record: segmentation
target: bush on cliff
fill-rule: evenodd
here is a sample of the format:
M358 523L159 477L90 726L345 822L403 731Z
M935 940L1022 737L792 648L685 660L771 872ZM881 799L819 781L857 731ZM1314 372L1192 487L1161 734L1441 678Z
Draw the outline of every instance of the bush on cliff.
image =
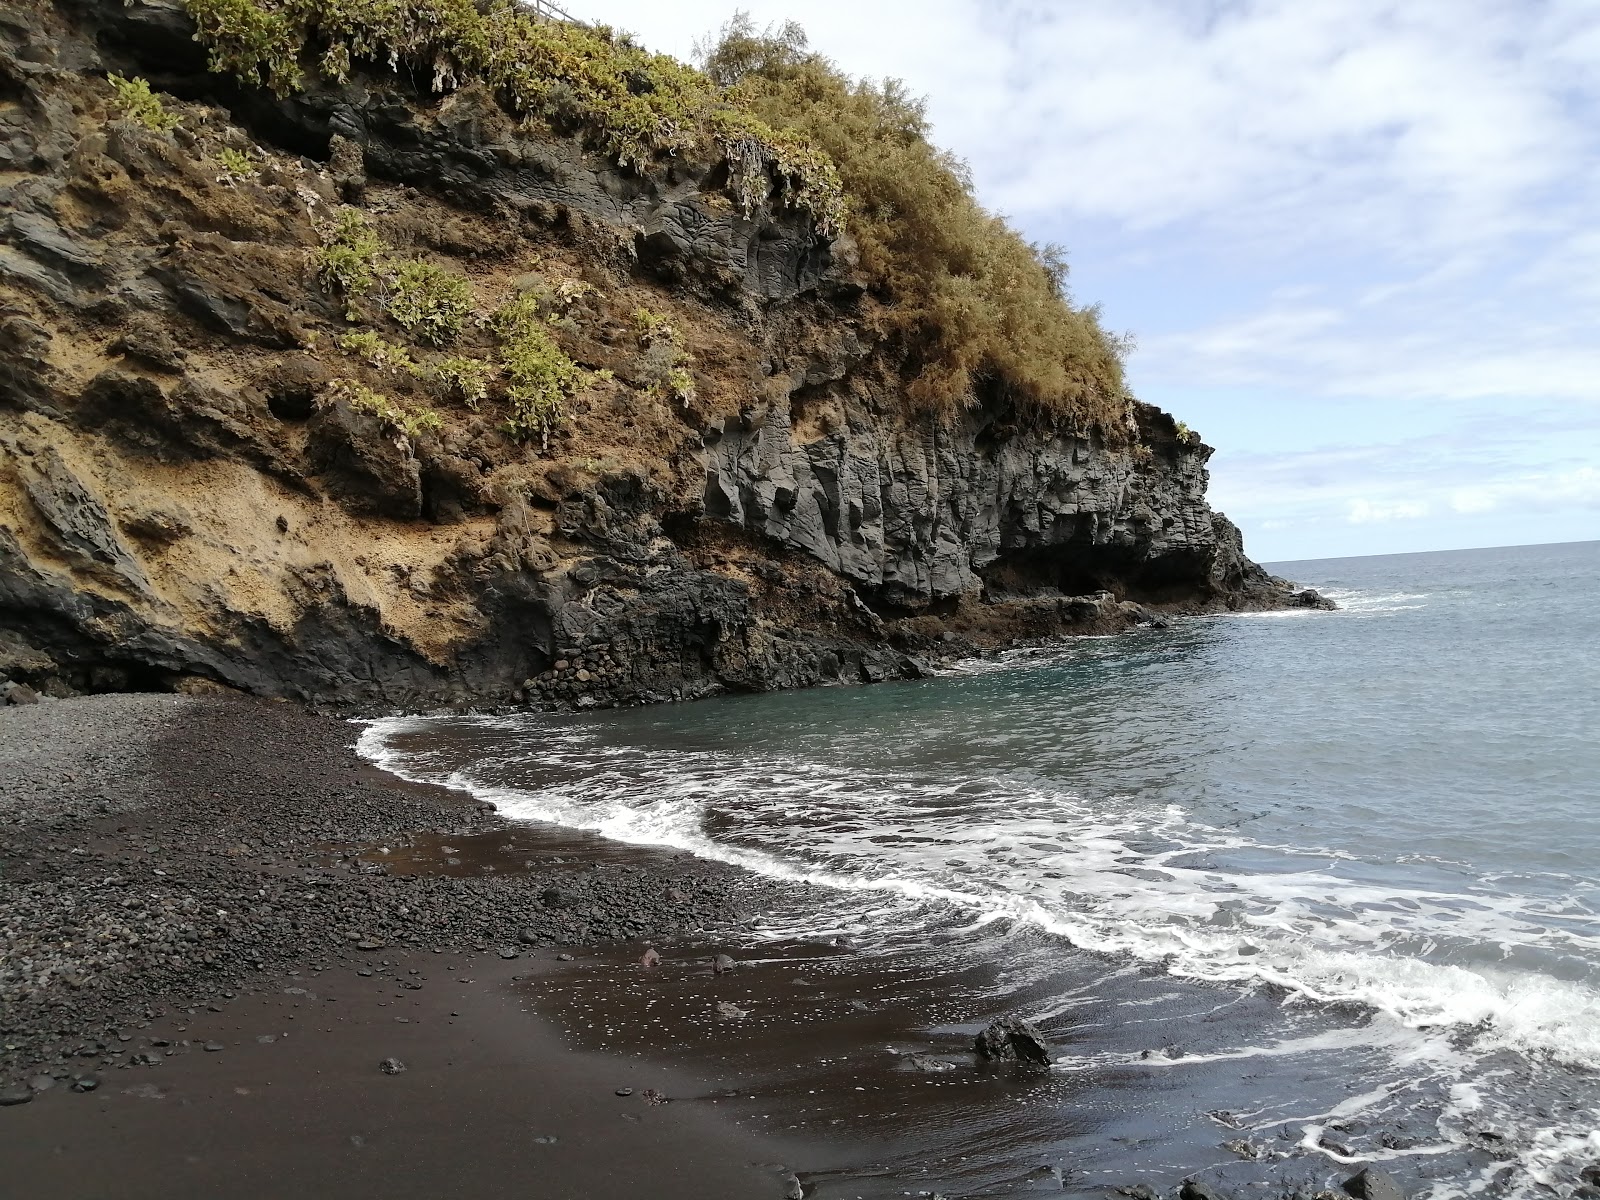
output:
M762 32L742 13L724 27L717 39L698 48L704 71L743 105L777 128L790 130L823 148L838 167L850 204L849 228L860 246L862 264L887 302L883 324L904 343L918 372L911 386L914 401L944 410L966 402L975 380L992 376L1035 403L1120 429L1126 413L1120 343L1101 327L1096 309L1075 308L1067 292L1065 261L1057 247L1035 248L977 203L965 164L929 142L925 106L896 81L855 82L809 48L803 31L794 23Z
M602 149L623 165L645 170L657 156L710 152L727 162L727 189L747 212L767 200L808 211L825 233L848 226L875 296L875 321L903 362L913 407L946 411L968 404L985 387L1084 425L1125 434L1128 411L1119 342L1101 327L1096 310L1074 307L1066 291L1064 259L1053 249L1037 250L977 203L964 164L930 144L924 106L896 83L854 82L808 46L798 25L762 32L740 15L701 53L702 71L645 51L610 29L539 20L506 0L181 0L211 51L211 66L285 94L301 86L308 69L342 82L356 60L424 75L439 92L476 77L488 83L512 112ZM545 430L565 388L519 386L530 430ZM355 298L367 283L359 262L323 262L323 278ZM553 362L535 337L515 353L520 362ZM365 249L351 236L331 244L329 252L358 259Z
M703 74L665 55L650 54L608 28L542 21L506 0L182 0L211 52L211 67L286 94L302 86L306 67L342 83L356 58L428 71L435 91L444 91L471 77L486 80L516 114L545 120L564 132L576 132L626 165L645 165L657 154L716 148L733 162L759 165L760 195L735 171L735 192L747 203L768 196L770 167L787 202L811 212L825 229L839 224L843 209L838 177L828 157L803 139L771 129L748 111L732 106Z

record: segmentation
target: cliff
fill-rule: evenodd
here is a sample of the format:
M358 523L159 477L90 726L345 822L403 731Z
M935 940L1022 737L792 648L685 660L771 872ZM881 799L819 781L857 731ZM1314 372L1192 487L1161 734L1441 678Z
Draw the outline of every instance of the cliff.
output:
M633 160L515 114L501 89L466 78L436 90L378 61L275 90L211 71L189 7L169 0L0 5L0 676L48 691L229 688L344 705L609 704L917 674L941 658L1023 637L1123 628L1166 611L1205 612L1298 602L1243 555L1237 530L1206 504L1208 448L1155 408L1124 399L1119 423L1076 418L980 377L956 408L907 405L913 368L847 230L794 200L794 170L760 141Z

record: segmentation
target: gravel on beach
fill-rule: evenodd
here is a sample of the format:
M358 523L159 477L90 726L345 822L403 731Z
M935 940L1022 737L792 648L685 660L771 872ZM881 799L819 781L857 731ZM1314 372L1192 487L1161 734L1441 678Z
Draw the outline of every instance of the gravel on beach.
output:
M761 906L765 885L737 871L684 856L656 856L643 865L535 861L527 870L474 877L390 872L367 851L421 834L482 835L503 824L490 810L462 793L400 784L372 770L353 753L354 726L289 705L253 700L119 694L0 710L0 1090L70 1080L135 1064L150 1050L139 1030L164 1012L213 1006L264 987L274 971L372 958L384 950L551 954L555 948L615 939L653 940L734 925Z

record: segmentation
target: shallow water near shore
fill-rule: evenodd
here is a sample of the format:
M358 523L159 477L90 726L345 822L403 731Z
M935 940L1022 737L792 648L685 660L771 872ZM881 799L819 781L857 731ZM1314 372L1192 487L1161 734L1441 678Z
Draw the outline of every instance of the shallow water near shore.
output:
M955 1195L1049 1188L1088 1192L1141 1180L1162 1189L1188 1174L1312 1190L1376 1161L1421 1195L1531 1195L1572 1190L1600 1142L1600 654L1600 542L1573 545L1284 564L1280 571L1337 599L1344 609L1189 620L1173 629L1009 653L937 679L574 716L399 718L368 726L362 752L403 777L467 788L512 818L588 830L621 843L671 846L828 889L829 902L764 915L744 956L771 960L746 1028L744 1072L774 1093L813 1092L818 1121L890 1139L916 1105L922 1164L948 1163L931 1183ZM1034 1017L1062 1046L1061 1062L1041 1081L982 1074L962 1049L974 1022L1007 1010ZM685 1011L676 1035L619 1014L610 1035L692 1055L731 1054L724 1026ZM762 1024L816 1019L835 1050L782 1066L762 1062ZM809 1011L785 981L797 957L833 989ZM950 1072L910 1072L885 1040L950 1061ZM844 1082L837 1062L893 1081L893 1100ZM874 1195L870 1173L820 1182L818 1195ZM893 978L888 1010L862 993ZM815 950L843 934L849 954Z

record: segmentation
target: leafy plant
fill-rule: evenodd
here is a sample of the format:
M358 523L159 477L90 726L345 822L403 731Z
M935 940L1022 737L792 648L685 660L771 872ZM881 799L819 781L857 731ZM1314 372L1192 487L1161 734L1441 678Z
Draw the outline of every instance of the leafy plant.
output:
M406 348L387 341L374 331L358 331L339 337L338 342L340 348L360 356L373 367L414 372L418 370Z
M440 345L455 339L473 310L473 297L470 285L465 277L423 260L412 260L401 265L390 286L386 302L387 312L407 331L435 345Z
M307 50L320 51L316 71L342 81L356 60L430 79L437 92L478 79L514 114L572 136L641 172L659 158L719 157L725 164L726 190L747 213L767 204L808 213L823 232L850 229L870 288L866 312L901 357L912 406L949 412L990 394L1126 440L1123 358L1129 345L1106 331L1095 308L1075 305L1068 290L1065 256L1055 247L1034 247L976 201L965 164L931 144L925 108L900 82L855 82L810 47L797 24L762 30L740 15L699 51L701 70L646 51L608 28L541 20L507 0L183 0L214 67L286 95L302 85Z
M356 411L365 412L377 417L392 431L411 439L416 439L426 432L437 431L443 427L443 419L437 411L425 406L403 406L392 398L350 378L337 378L329 382L323 393L322 402L328 404L343 401Z
M217 152L217 159L222 169L218 182L235 183L255 176L259 170L259 164L252 156L231 147L224 147Z
M308 46L325 47L317 70L342 83L355 58L431 74L434 91L453 89L471 77L483 80L515 113L578 135L625 166L642 167L658 155L717 149L738 156L729 180L746 208L775 194L779 201L811 212L825 229L840 226L845 207L838 177L826 155L793 130L778 131L748 110L732 104L712 79L667 56L648 53L611 28L545 20L506 0L222 0L182 0L209 52L211 68L286 95L303 86L302 54Z
M474 411L489 394L489 386L497 371L489 362L474 358L461 356L448 356L437 360L422 369L423 373L440 385L446 394L459 399Z
M319 274L325 289L342 293L352 302L371 293L378 283L379 258L385 248L377 232L358 209L342 207L323 233L323 245L316 253Z
M515 436L525 438L537 437L547 446L550 434L565 417L567 401L590 383L591 375L574 363L555 341L539 312L537 300L525 295L509 302L494 314L492 324L501 339L499 358L505 377L505 395L512 411L506 427Z
M118 74L110 74L107 79L113 90L113 104L123 116L154 132L167 132L182 124L179 115L167 112L159 98L152 93L148 81L140 77L126 78Z
M692 357L683 345L680 332L667 318L642 307L635 310L632 321L643 352L639 361L638 373L639 379L656 392L680 401L686 406L695 399L694 381L691 371Z

